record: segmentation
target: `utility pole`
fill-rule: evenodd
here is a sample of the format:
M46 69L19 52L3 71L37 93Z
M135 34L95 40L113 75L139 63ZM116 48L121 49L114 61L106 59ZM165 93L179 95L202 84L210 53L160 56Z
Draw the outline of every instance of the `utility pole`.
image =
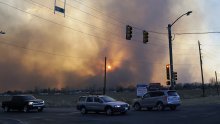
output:
M106 69L107 71L106 67L107 63L106 65L107 61L107 57L105 57L104 71L104 82L103 91L103 95L105 95L106 91Z
M217 76L217 72L215 71L216 83L217 93L219 97L219 88Z
M203 97L205 97L205 92L204 81L203 72L203 68L202 63L203 65L202 61L201 50L200 46L201 46L200 42L198 41L199 50L200 60L201 73L202 81L202 87L203 93Z

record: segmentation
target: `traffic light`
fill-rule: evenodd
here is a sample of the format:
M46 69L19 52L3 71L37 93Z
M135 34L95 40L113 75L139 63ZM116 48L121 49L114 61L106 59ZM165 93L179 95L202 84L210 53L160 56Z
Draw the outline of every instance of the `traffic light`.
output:
M128 25L126 25L126 38L127 40L131 40L132 36L132 27Z
M149 33L148 32L144 30L143 33L143 42L145 45L148 41L148 35Z
M168 63L166 66L166 70L167 80L170 80L170 65Z
M177 72L173 72L174 80L177 80Z
M167 81L166 84L169 85L171 84L170 81Z

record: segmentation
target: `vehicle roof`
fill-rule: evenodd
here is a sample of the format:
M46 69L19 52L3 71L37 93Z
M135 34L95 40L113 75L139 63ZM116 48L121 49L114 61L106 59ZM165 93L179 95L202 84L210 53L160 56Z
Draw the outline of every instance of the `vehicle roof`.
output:
M157 90L153 91L148 91L151 92L158 92L159 91L164 92L173 91L171 92L176 92L176 90Z
M15 96L32 96L34 95L26 94L21 94L17 95L12 95Z
M105 97L107 95L87 95L85 96L79 96L82 97Z

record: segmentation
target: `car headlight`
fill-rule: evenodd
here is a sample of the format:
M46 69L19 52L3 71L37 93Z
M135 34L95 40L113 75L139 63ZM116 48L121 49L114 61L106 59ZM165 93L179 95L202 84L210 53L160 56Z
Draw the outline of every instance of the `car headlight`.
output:
M116 105L113 107L117 108L122 107L120 105Z
M33 102L28 102L28 105L33 105Z
M43 104L46 102L42 101Z

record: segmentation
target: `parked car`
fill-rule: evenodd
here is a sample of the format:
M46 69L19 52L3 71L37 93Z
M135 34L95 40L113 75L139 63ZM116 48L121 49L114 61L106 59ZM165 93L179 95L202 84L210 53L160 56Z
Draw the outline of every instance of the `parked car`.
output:
M119 101L117 101L114 99L108 96L102 95L91 95L87 96L82 96L78 99L77 106L77 110L81 111L82 114L85 114L90 111L97 112L106 112L107 115L111 115L116 112L120 112L122 114L126 114L126 112L130 109L130 105L127 103Z
M33 96L31 95L16 95L11 97L13 98L9 101L3 101L2 103L2 107L5 112L9 112L11 110L17 110L27 112L30 110L35 110L33 109L40 111L38 112L42 112L45 106L45 104L43 100L37 99Z
M151 109L156 108L160 111L164 110L165 107L169 107L172 110L176 110L176 107L180 105L181 103L180 97L176 91L172 90L161 90L157 91L151 91L145 94L143 97L136 99L133 100L133 105L132 105L135 110L141 110L143 108L147 108L149 110L153 110Z

